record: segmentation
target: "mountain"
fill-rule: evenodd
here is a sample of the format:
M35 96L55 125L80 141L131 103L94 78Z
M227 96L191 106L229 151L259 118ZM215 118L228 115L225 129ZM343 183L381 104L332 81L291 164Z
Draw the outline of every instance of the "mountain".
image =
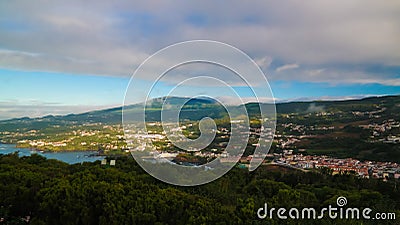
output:
M287 114L304 114L316 112L371 112L383 109L381 118L397 118L400 113L400 96L385 96L381 97L372 97L356 100L328 101L295 102L281 103L276 103L276 110L278 115ZM108 109L94 111L78 114L72 114L61 116L47 116L39 118L30 118L26 117L22 118L0 121L0 131L14 131L20 129L39 129L44 128L50 125L59 125L93 123L101 123L110 124L121 123L122 107L117 107ZM227 115L227 111L217 101L207 98L194 98L194 99L175 97L163 97L154 99L147 104L146 109L146 120L151 121L160 120L161 116L161 112L163 101L168 105L165 110L173 110L185 103L180 113L180 118L190 120L198 120L206 116L213 118L221 118ZM245 106L250 116L255 116L259 115L259 107L270 110L270 104L262 103L247 103ZM143 104L130 105L125 107L125 113L134 115L139 113L143 108ZM234 110L236 106L229 107Z
M133 118L138 118L143 108L143 104L134 104L123 107L117 107L103 110L99 110L78 114L71 114L59 116L52 116L52 115L39 118L33 118L25 117L0 121L0 132L5 131L30 130L37 130L45 128L49 126L56 126L91 123L97 123L112 124L121 123L123 109L126 114L132 115ZM196 98L192 99L188 98L172 97L163 97L161 98L152 99L146 106L146 120L151 121L160 120L163 103L167 105L166 111L172 111L183 105L183 109L180 113L180 119L198 120L206 116L213 118L221 118L226 111L217 101L209 98Z

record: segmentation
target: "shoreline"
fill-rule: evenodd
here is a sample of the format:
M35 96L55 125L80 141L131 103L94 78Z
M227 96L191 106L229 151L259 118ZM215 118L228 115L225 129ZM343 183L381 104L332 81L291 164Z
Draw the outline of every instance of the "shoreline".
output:
M16 149L25 149L30 151L34 151L36 153L65 153L78 152L83 153L88 152L86 153L92 153L87 155L90 157L101 156L108 156L108 154L102 153L101 153L97 150L79 150L73 149L75 150L44 150L36 148L26 147L21 147L16 145L18 144L5 143L1 141L0 140L0 144L5 145L9 145Z

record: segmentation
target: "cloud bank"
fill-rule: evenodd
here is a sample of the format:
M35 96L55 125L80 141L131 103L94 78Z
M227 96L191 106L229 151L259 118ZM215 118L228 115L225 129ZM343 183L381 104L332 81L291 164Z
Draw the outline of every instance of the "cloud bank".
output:
M154 52L170 44L191 39L210 39L225 42L241 49L251 56L267 74L268 79L273 80L338 83L377 83L387 85L400 85L400 46L398 42L400 35L400 2L364 0L348 1L325 1L313 0L304 2L294 1L254 1L250 3L236 0L230 2L228 7L221 1L186 2L166 1L92 1L19 1L0 1L0 68L34 71L46 71L113 76L130 76L138 65Z

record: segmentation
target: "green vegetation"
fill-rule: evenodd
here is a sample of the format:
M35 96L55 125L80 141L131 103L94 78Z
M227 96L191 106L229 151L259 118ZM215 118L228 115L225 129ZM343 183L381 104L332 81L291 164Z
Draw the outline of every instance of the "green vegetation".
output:
M18 148L33 148L38 150L51 151L91 150L102 151L106 153L112 151L119 151L120 153L126 148L126 144L123 138L123 133L120 125L84 124L86 125L60 126L53 126L41 129L42 130L30 130L26 132L14 134L13 138L6 139L5 143L16 143Z
M326 155L338 158L347 158L351 157L356 158L362 160L383 161L387 161L396 162L400 163L400 145L393 143L371 143L363 141L359 139L349 138L318 138L316 139L311 139L307 142L301 142L297 144L297 148L307 148L306 154L315 155Z
M5 224L28 224L22 220L29 216L29 224L97 224L238 224L376 224L376 221L339 220L324 219L320 220L261 220L256 217L257 209L263 206L266 201L270 207L313 207L318 208L335 205L337 196L344 196L349 200L348 206L362 208L369 207L376 212L396 212L398 218L400 214L400 199L399 182L393 180L386 182L374 179L359 179L350 175L339 175L331 176L326 169L320 173L295 171L263 166L252 172L237 168L215 181L205 185L194 187L177 187L160 182L148 175L130 158L118 158L115 167L101 166L99 162L70 165L54 160L48 160L38 155L20 158L15 154L0 156L0 216ZM380 221L380 224L399 224L399 218L395 221Z
M279 153L286 149L291 149L295 152L301 150L306 154L313 154L328 155L336 157L351 157L364 160L387 161L400 162L400 123L399 119L400 111L400 96L385 96L346 101L325 101L280 103L276 105L277 113L277 127L275 141L272 149L275 153ZM29 147L41 150L57 151L62 150L104 150L108 152L123 152L126 146L122 136L121 114L123 108L115 108L105 110L89 112L84 114L61 116L49 116L35 119L23 118L4 121L0 121L0 141L6 143L18 143L18 147ZM199 136L197 121L206 116L213 118L219 127L230 129L230 124L225 109L216 102L208 99L190 99L173 97L157 99L147 106L146 118L150 122L156 122L160 120L160 110L164 101L173 108L187 101L180 113L181 125L193 122L193 126L183 130L183 134L189 138L194 139ZM259 106L269 109L268 104L249 103L245 105L251 118L252 127L255 128L261 125L256 118L260 117ZM229 134L218 134L216 139L205 151L222 152L224 145L229 139ZM244 156L251 155L258 140L258 135L252 135ZM159 150L174 151L180 150L172 146L166 146L164 141L157 140L153 142ZM125 106L125 112L133 115L144 108L140 105ZM159 125L149 128L159 135L163 130ZM51 142L50 144L36 145L30 145L31 141ZM82 135L82 132L96 133L94 135ZM233 111L237 106L229 106Z

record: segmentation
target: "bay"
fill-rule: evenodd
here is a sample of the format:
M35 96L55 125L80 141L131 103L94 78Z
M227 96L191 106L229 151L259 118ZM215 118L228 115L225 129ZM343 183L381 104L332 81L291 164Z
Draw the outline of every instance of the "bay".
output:
M0 154L8 154L12 153L17 152L20 157L25 156L30 156L30 155L35 153L45 157L49 159L55 159L71 164L86 162L93 162L97 160L101 160L105 158L105 156L100 156L94 155L98 152L92 151L75 151L53 152L44 152L23 148L16 148L15 145L9 144L0 144Z

